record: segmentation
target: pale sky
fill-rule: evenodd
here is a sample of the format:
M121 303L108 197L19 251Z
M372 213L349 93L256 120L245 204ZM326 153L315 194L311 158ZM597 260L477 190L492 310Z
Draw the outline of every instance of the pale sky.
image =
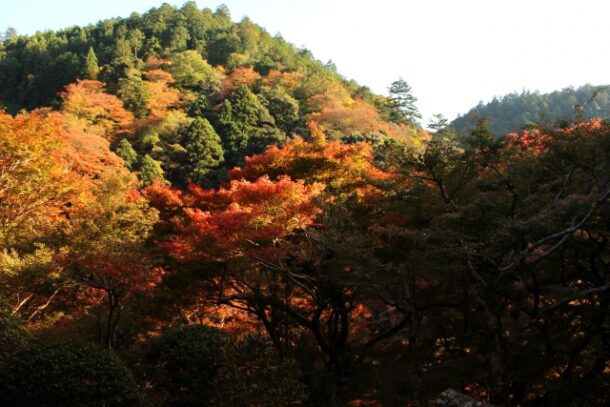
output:
M316 58L325 61L332 59L341 74L371 88L377 93L386 94L390 83L401 76L412 86L425 125L433 113L442 113L452 120L459 113L465 113L480 101L488 102L493 96L526 89L547 92L570 86L610 84L610 44L608 31L610 11L610 2L603 0L461 0L230 0L198 0L197 5L214 9L223 2L230 8L233 20L238 21L246 15L273 34L280 32L287 41L310 49ZM128 15L133 11L142 13L163 3L157 0L0 0L0 30L13 26L19 33L30 34L38 30L65 28L72 25L85 25L105 18ZM180 6L184 1L167 0L167 3Z

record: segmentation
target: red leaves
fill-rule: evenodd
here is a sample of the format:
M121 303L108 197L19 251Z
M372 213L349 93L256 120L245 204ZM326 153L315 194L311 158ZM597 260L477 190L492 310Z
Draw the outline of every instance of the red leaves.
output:
M288 176L281 176L275 182L264 176L253 182L245 180L233 180L228 187L215 190L205 190L192 185L188 194L182 194L168 187L154 185L146 190L145 194L150 200L151 204L161 209L173 208L177 209L178 199L185 206L174 225L174 233L170 241L165 242L161 245L178 259L211 258L239 256L247 253L252 257L274 255L287 249L282 242L295 231L312 224L320 210L312 200L325 188L320 184L305 185L304 181L292 181Z
M506 144L510 147L524 151L528 150L533 151L538 151L538 152L546 150L548 143L552 141L552 137L542 133L539 129L532 130L523 130L520 134L516 133L511 133L507 134Z
M383 172L374 166L373 151L371 145L363 143L354 145L343 144L339 141L326 141L322 128L312 121L309 125L312 136L311 141L306 141L299 137L295 137L281 148L273 146L263 153L246 158L244 168L234 168L229 174L232 179L244 179L253 180L266 174L273 179L283 175L287 175L294 179L302 179L308 182L320 182L327 186L327 192L337 195L354 195L361 199L368 199L380 194L380 190L373 185L373 181L384 181L392 179L392 174Z
M81 274L77 273L78 277L93 291L100 291L100 295L106 291L113 291L115 295L126 297L133 293L150 291L160 283L165 272L163 268L151 266L150 259L137 258L128 254L121 255L106 253L100 253L96 255L80 258L72 256L62 261L74 269L86 271Z
M549 146L560 138L577 135L587 137L593 137L598 132L603 129L604 125L602 119L595 119L588 122L579 123L567 128L553 130L549 135L539 129L529 130L524 130L519 133L509 133L506 137L506 142L507 146L524 151L543 152L547 150Z

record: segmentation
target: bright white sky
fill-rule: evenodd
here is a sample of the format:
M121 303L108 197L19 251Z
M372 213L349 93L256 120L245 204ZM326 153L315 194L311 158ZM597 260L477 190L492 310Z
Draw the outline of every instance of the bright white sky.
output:
M494 96L525 89L547 92L570 86L610 84L610 44L608 31L610 3L604 0L454 0L197 0L198 6L215 8L223 2L230 8L233 20L239 21L245 14L272 34L281 33L289 42L308 48L319 59L325 61L332 59L341 74L371 88L377 93L386 94L390 82L402 77L411 85L426 124L433 113L442 113L452 120L458 113L465 113L481 100L488 101ZM161 4L159 0L0 0L0 30L12 25L19 33L30 34L37 30L56 29L78 24L83 25L113 16L127 16L133 11L141 13ZM170 4L181 5L183 0L166 0Z

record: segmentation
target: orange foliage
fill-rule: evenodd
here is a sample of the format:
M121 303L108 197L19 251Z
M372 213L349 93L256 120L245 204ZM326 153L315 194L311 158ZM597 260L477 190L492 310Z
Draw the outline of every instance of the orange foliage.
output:
M152 70L156 70L161 69L162 66L168 63L168 61L166 60L160 59L154 56L149 56L146 60L144 64L144 69L147 71Z
M301 82L303 77L302 73L297 71L289 72L284 72L277 70L273 70L268 73L268 75L262 78L262 85L271 87L275 87L280 86L289 91L292 91L299 86Z
M321 111L311 114L310 118L325 126L329 130L335 131L342 134L363 133L367 133L381 131L389 132L390 128L381 118L376 108L367 102L360 100L356 100L348 104L343 103L334 96L327 96L328 99Z
M110 138L120 131L125 131L134 122L134 117L132 113L125 109L120 99L105 92L105 85L101 82L93 80L81 80L76 83L70 84L66 86L64 91L59 93L63 100L62 109L64 113L72 115L77 119L81 120L87 132L90 132Z
M313 223L319 210L312 200L324 189L321 184L305 185L303 181L293 181L286 175L274 181L264 176L253 182L244 180L231 182L228 188L221 188L217 190L204 190L197 186L190 186L188 194L179 194L170 187L157 184L145 190L144 194L154 206L162 210L181 207L184 217L182 222L178 227L179 234L170 241L162 245L178 259L184 260L200 258L209 260L242 255L246 253L253 257L272 257L279 252L280 243L296 230L303 228Z
M78 119L72 115L59 112L53 112L48 109L38 109L31 114L43 118L47 118L57 124L57 140L61 142L61 148L57 153L66 170L79 177L84 189L88 189L85 185L97 182L103 172L109 171L113 172L125 170L123 160L110 150L110 143L107 139L93 131L84 121Z
M180 101L180 92L170 86L174 81L173 77L171 74L160 69L154 69L144 73L146 79L145 83L149 94L147 105L152 119L161 119L165 117L169 109L177 105Z
M251 67L241 67L236 69L232 72L224 79L223 83L223 87L227 93L232 93L239 85L244 84L250 87L260 78L260 74L252 69Z
M326 184L329 188L329 192L352 194L362 197L370 198L382 192L371 184L372 180L380 181L392 179L392 175L384 172L375 167L373 163L373 151L371 145L363 143L354 145L343 144L339 141L327 141L322 128L313 121L308 125L313 138L309 142L297 136L282 147L272 146L264 153L245 158L245 164L243 168L234 168L230 173L231 179L243 179L252 180L265 175L275 178L283 175L287 175L294 179L302 179L308 182L316 182Z
M31 113L22 113L13 118L0 109L0 238L9 229L18 225L22 227L24 222L33 225L40 225L39 221L48 221L58 218L64 209L64 204L74 195L78 180L68 170L61 158L63 144L60 135L61 123L56 117L46 117Z

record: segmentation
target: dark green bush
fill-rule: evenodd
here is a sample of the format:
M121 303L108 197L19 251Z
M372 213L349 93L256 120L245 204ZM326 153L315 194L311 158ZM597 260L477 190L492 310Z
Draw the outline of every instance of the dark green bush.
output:
M227 353L227 363L219 370L215 384L218 392L217 405L221 407L246 406L257 406L280 407L302 405L306 397L305 388L301 381L301 375L294 359L280 357L270 342L261 336L254 335L246 337L232 346Z
M165 405L210 405L214 396L214 385L218 370L226 362L226 348L232 344L233 340L231 336L219 330L202 325L189 325L169 330L152 342L146 353L146 359L150 367L151 382Z
M69 342L33 346L19 352L6 359L0 366L0 405L7 406L135 406L140 405L140 397L136 383L130 371L117 356L93 344Z

